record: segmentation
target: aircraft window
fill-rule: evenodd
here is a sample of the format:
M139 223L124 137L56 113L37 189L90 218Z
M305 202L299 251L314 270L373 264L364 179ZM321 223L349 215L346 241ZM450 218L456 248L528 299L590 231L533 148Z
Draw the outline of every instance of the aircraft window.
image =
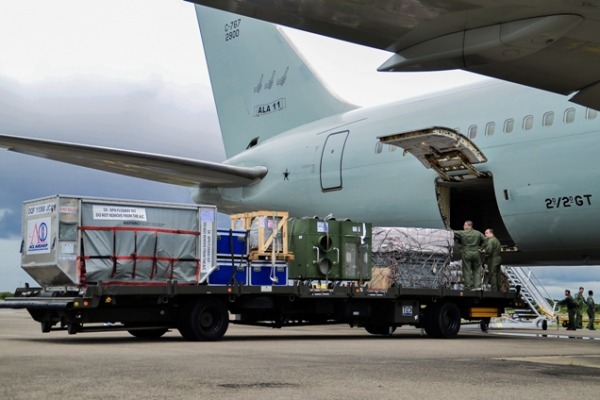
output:
M569 108L565 110L564 117L564 123L572 123L575 119L575 109L573 108Z
M591 120L596 118L599 112L593 109L587 108L586 111L586 119Z
M550 111L551 112L546 112L543 117L543 121L542 124L544 127L548 127L553 125L554 119L554 112Z
M533 121L534 119L532 115L527 115L529 116L524 117L523 122L523 127L522 125L523 130L531 130L533 126Z
M375 152L376 154L380 154L382 151L383 147L383 143L382 142L378 142L376 143Z
M495 123L493 122L488 122L486 125L485 132L486 136L492 136L495 132Z
M510 133L513 131L514 127L514 119L510 118L510 119L505 120L503 129L505 133Z
M468 136L470 139L474 139L477 135L477 125L470 125L468 129Z

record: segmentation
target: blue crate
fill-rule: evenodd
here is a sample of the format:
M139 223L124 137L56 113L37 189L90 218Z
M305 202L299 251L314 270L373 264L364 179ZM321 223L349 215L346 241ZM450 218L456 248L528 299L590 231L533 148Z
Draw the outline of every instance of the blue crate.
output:
M246 261L238 261L233 263L230 261L219 259L217 261L217 268L210 273L207 281L209 285L231 285L235 284L248 285L248 269Z
M226 257L242 257L247 255L247 248L246 231L242 231L219 229L217 232L217 257L223 258Z
M270 261L252 261L248 268L250 285L259 286L284 286L288 285L288 272L287 263L284 261L276 261L274 264Z

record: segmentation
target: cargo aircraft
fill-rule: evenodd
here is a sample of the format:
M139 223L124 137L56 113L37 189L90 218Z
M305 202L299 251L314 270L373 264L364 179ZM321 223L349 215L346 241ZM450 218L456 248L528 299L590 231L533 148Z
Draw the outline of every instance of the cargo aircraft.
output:
M494 228L506 251L504 262L546 265L600 265L600 164L595 160L600 144L600 127L594 85L587 89L576 86L593 74L585 69L597 62L598 53L591 51L589 61L574 47L575 63L582 56L582 74L564 83L549 64L536 66L542 75L529 81L517 73L513 80L557 92L553 93L503 81L488 81L375 107L359 108L332 94L277 25L199 5L195 6L227 157L222 163L56 141L0 135L0 146L12 151L126 175L191 187L195 202L216 204L221 211L286 210L293 216L318 215L372 222L376 225L460 229L465 219L473 220L477 229ZM414 63L405 64L397 53L381 69L402 71L408 65L473 68L452 64L458 53L466 64L485 59L477 54L478 49L492 58L485 60L499 72L505 63L510 71L516 68L512 60L501 63L493 57L511 53L511 44L549 32L544 48L530 51L535 57L585 23L567 12L567 17L514 25L508 22L492 29L502 35L494 42L485 26L474 32L463 31L461 48L453 38L448 48L432 39L413 46ZM368 44L372 37L362 29L351 33L349 21L345 38ZM429 2L399 1L395 3L421 7ZM333 30L317 21L313 24L326 33ZM554 81L565 85L562 89L543 86ZM564 92L580 90L570 102ZM457 7L466 7L470 2L449 1ZM318 16L337 21L335 12ZM254 3L225 1L218 4L241 4ZM409 42L399 39L398 49Z

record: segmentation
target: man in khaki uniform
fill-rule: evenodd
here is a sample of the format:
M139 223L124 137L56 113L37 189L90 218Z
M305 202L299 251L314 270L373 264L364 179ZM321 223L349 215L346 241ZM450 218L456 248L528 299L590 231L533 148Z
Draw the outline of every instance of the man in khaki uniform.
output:
M485 244L485 237L480 231L474 230L472 221L466 220L463 226L464 230L459 230L453 231L455 238L461 246L462 256L462 265L463 277L465 285L465 289L480 290L481 288L481 261L479 253L479 248Z
M500 292L502 287L501 256L501 244L497 238L494 235L493 229L488 228L485 232L486 241L483 249L485 256L484 262L487 266L489 275L489 281L492 291Z
M566 289L565 292L565 298L557 303L557 305L561 306L565 305L567 307L568 315L568 323L567 330L576 330L576 317L577 303L571 295L570 290Z
M584 288L580 287L578 292L575 297L575 300L577 304L576 317L576 322L575 324L577 329L582 329L583 327L582 316L583 318L583 309L586 308L586 302L585 298L583 294L584 292Z
M587 329L591 330L595 330L594 321L595 323L595 303L593 297L593 291L589 289L588 294L588 298L586 299L587 307L587 312L589 320L587 327Z

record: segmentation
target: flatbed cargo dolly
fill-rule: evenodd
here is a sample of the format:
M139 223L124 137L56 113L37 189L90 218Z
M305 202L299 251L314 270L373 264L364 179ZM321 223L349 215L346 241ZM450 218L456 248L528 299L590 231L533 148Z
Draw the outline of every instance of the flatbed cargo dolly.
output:
M258 231L274 236L260 243L290 243L285 255L276 254L279 248L261 249L260 257L251 249L253 230L217 229L215 207L64 196L53 196L24 203L23 238L23 267L41 286L18 288L13 296L0 303L0 308L25 308L45 333L61 330L73 333L123 330L138 338L159 338L171 329L177 329L185 339L195 341L214 341L224 337L230 323L276 327L301 325L340 324L363 328L373 335L391 335L400 325L421 328L432 338L454 338L458 333L463 320L485 322L500 315L518 299L518 293L458 290L442 286L427 288L404 287L393 282L383 286L370 284L370 225L351 221L300 220L288 222L290 229L275 233L282 226L279 214L268 212L252 214L263 226ZM274 231L263 227L278 227Z

